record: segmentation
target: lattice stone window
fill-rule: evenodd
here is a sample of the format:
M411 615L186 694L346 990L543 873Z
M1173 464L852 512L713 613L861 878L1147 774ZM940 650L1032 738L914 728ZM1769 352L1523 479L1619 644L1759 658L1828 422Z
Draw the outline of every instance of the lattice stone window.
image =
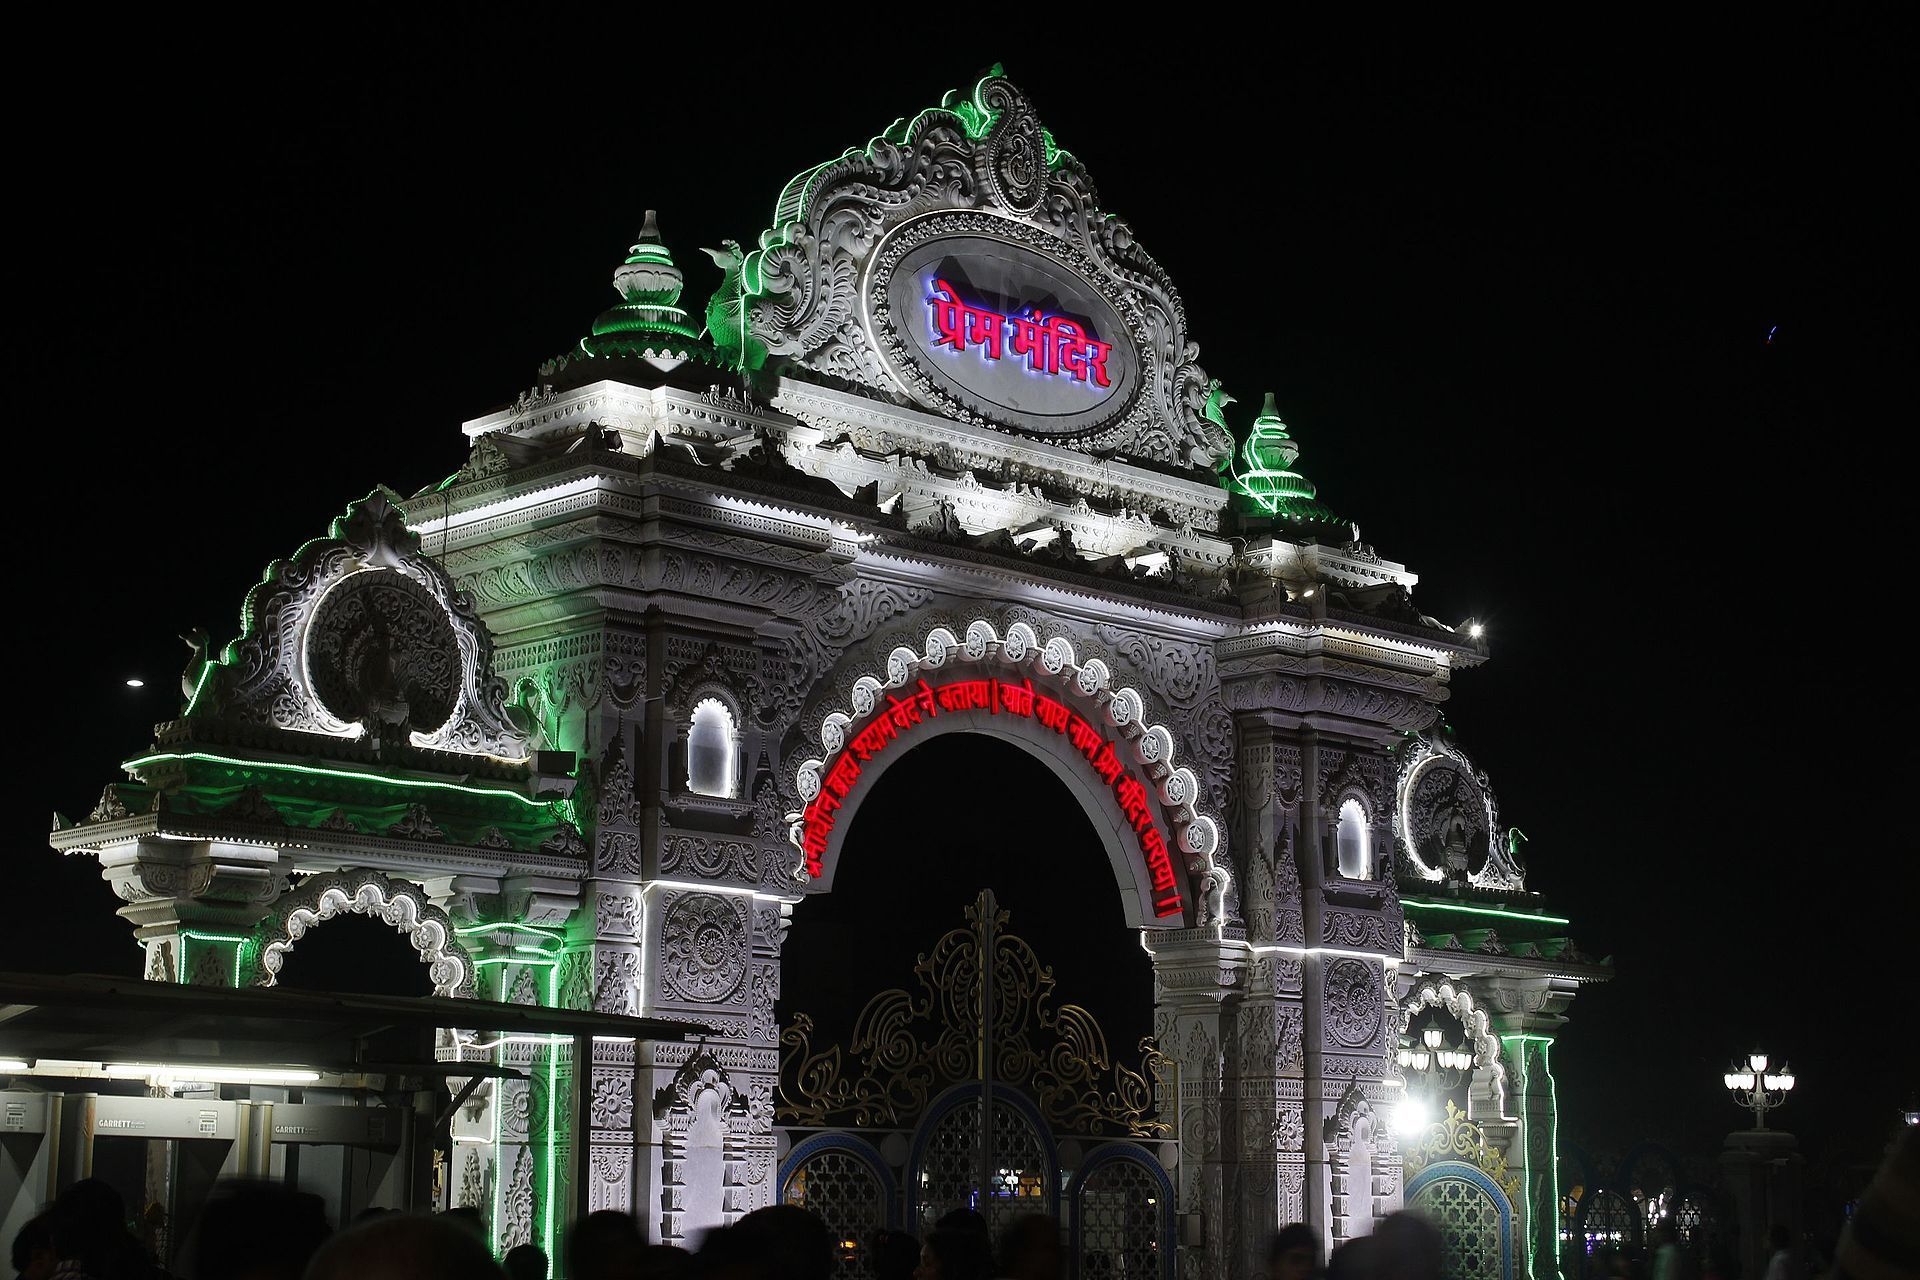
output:
M689 790L700 795L731 798L737 794L736 763L737 730L732 711L716 698L708 698L695 705L689 730L687 753Z
M849 1151L826 1149L806 1158L790 1175L783 1194L786 1202L814 1212L826 1226L834 1243L838 1264L832 1275L847 1280L870 1280L875 1274L871 1249L874 1233L885 1225L884 1191L872 1168Z
M1439 1229L1443 1240L1444 1262L1441 1273L1453 1280L1501 1280L1501 1216L1498 1206L1485 1190L1464 1178L1440 1177L1428 1183L1415 1194L1413 1207L1425 1213Z
M1341 805L1336 840L1339 874L1352 879L1362 879L1370 877L1371 867L1367 815L1357 799L1349 799Z

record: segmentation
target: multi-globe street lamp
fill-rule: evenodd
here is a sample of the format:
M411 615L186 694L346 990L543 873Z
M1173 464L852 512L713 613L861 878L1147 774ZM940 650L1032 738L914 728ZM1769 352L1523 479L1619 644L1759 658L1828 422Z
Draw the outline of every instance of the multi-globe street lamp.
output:
M1777 1071L1769 1071L1769 1057L1763 1053L1750 1054L1744 1065L1737 1061L1723 1077L1725 1085L1733 1095L1737 1105L1752 1110L1755 1117L1755 1130L1766 1130L1765 1114L1783 1104L1796 1081L1790 1066L1783 1062Z
M1424 1030L1420 1042L1400 1047L1395 1058L1403 1073L1416 1074L1425 1088L1421 1091L1437 1097L1458 1084L1462 1074L1472 1068L1473 1054L1469 1049L1447 1047L1443 1028L1430 1024ZM1420 1133L1430 1123L1433 1113L1426 1099L1409 1089L1396 1112L1396 1125L1405 1136Z

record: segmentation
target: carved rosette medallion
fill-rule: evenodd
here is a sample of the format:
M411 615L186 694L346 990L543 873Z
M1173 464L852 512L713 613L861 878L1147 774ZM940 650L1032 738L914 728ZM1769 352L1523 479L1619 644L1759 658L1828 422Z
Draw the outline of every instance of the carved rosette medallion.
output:
M1342 958L1327 966L1325 981L1325 1009L1329 1035L1337 1043L1348 1048L1364 1048L1373 1044L1383 1023L1379 984L1370 965L1354 959Z
M662 927L663 980L674 993L687 1000L705 1003L725 1002L738 991L746 975L747 928L743 908L726 896L695 893L678 898L668 907Z

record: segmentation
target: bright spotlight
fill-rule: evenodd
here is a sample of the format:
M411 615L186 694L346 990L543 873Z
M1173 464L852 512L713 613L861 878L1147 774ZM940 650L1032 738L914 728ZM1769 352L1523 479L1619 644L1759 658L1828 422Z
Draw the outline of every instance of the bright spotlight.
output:
M143 688L145 682L141 679L137 678L128 678L125 682L128 688Z
M1479 622L1470 623L1468 629L1470 638L1477 639L1482 637L1484 629Z
M1428 1108L1422 1100L1412 1097L1406 1097L1397 1105L1394 1118L1397 1131L1404 1136L1414 1136L1426 1129L1430 1121Z

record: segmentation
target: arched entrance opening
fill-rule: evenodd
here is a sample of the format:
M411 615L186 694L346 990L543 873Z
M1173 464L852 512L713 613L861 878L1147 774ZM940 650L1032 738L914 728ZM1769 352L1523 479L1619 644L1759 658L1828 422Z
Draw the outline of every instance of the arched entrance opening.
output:
M404 935L382 921L364 916L343 914L312 930L286 953L275 984L292 990L418 997L434 995L432 975Z
M982 889L990 888L1024 936L1045 940L1042 957L1053 969L1058 991L1095 1014L1113 1039L1132 1045L1152 1030L1151 961L1127 924L1106 855L1079 801L1046 766L1014 743L975 732L932 737L904 754L860 805L848 830L831 891L812 894L795 907L784 953L784 988L779 1008L784 1024L793 1012L809 1012L822 1034L851 1034L853 1017L878 987L904 979L918 951L955 924Z
M1152 1056L1141 1051L1154 1017L1152 963L1130 921L1108 852L1080 796L1020 739L975 730L934 735L899 755L863 796L845 831L831 884L796 906L784 955L781 1197L821 1212L840 1238L844 1274L867 1275L872 1231L890 1225L919 1234L948 1211L972 1207L997 1230L1027 1212L1053 1216L1075 1255L1106 1256L1131 1248L1132 1269L1152 1276L1172 1253L1172 1190L1154 1129ZM1101 1093L1130 1096L1132 1123L1102 1103ZM875 1090L890 1101L879 1107L833 1105ZM822 1053L839 1056L834 1080L819 1074Z

